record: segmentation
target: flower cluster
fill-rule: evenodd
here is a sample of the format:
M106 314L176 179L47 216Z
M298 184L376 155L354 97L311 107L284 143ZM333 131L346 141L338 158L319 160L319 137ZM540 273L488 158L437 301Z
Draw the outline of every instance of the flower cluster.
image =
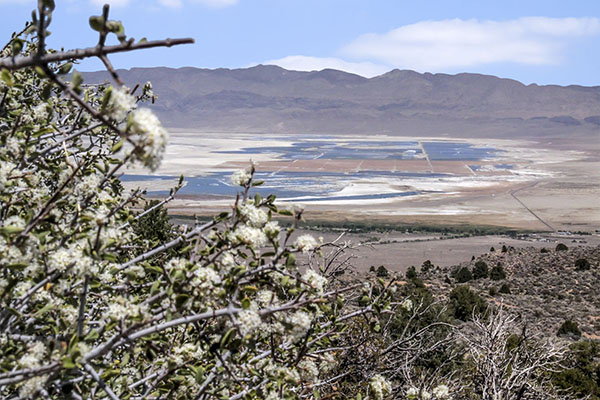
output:
M137 151L138 157L143 164L153 171L159 167L163 157L169 137L168 133L162 126L159 120L152 111L146 108L141 108L133 112L133 128L138 138L137 145L140 149Z
M309 252L317 247L317 242L312 235L307 234L299 236L295 241L293 246L304 253L308 253Z
M248 171L244 170L237 170L232 174L231 179L232 184L236 186L244 186L249 183L250 179L251 179L251 175Z
M107 92L109 99L107 107L107 112L114 120L121 121L126 117L128 113L136 107L137 103L135 97L129 94L129 88L122 86L118 88L110 88Z
M383 399L385 396L391 392L391 384L381 375L377 374L371 378L369 383L370 387L374 394L374 397L379 400Z
M431 393L424 389L419 390L419 389L415 387L411 387L406 391L408 399L430 400L432 398L437 400L448 399L450 398L450 390L448 386L444 384L440 384L433 389Z

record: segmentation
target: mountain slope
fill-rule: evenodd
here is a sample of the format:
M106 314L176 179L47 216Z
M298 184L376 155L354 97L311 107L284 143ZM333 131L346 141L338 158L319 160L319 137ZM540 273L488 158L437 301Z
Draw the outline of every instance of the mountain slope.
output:
M421 74L413 71L397 70L369 79L356 75L331 69L315 72L288 71L278 66L259 66L244 69L140 68L117 71L129 86L150 81L159 97L153 108L167 126L205 131L235 131L301 133L385 133L389 134L484 137L573 137L600 138L600 87L524 85L518 81L477 74ZM98 83L108 79L106 72L84 73L86 82Z

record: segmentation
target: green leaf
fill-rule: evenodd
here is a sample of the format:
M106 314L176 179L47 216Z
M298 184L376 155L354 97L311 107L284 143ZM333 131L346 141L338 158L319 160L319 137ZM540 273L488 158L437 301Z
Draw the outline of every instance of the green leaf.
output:
M264 180L260 180L258 181L254 181L252 184L253 187L262 185L262 183L263 185L265 181Z
M250 292L254 293L258 291L258 288L256 286L252 285L248 285L243 288L243 291Z
M113 154L114 153L117 153L122 147L124 143L124 140L122 139L113 146L111 150Z
M115 262L117 261L117 257L113 254L109 253L103 253L102 256L103 259L111 262Z
M286 260L286 267L290 268L291 267L295 266L296 262L296 258L295 255L291 254L289 254Z
M124 28L121 21L112 20L108 20L110 21L107 21L106 26L109 31L118 35L120 35L124 34Z
M84 341L90 341L95 340L99 337L99 333L97 329L93 329L84 337Z
M45 71L42 67L38 66L35 66L34 69L37 74L42 78L46 78L47 76Z
M54 304L50 303L48 304L47 304L39 310L34 314L35 317L39 317L54 308Z
M236 329L235 328L231 328L222 338L220 342L221 349L222 348L226 348L226 347L234 336L236 331Z
M20 38L15 38L12 42L13 55L18 55L21 51L23 48L23 40L19 39Z
M71 70L73 66L73 64L72 62L68 62L68 63L63 64L60 68L58 72L59 75L66 74L68 74Z
M75 71L74 71L72 75L71 87L74 91L78 93L78 94L81 93L81 84L83 83L83 79L81 74L79 72Z
M176 306L178 309L182 307L187 302L190 297L188 294L178 294L176 297L175 302Z
M53 87L51 83L50 83L46 85L45 85L42 91L41 96L43 100L48 100L50 97L52 93L52 87Z
M12 79L12 74L6 69L2 69L0 72L0 78L7 86L12 87L14 84L13 77Z
M61 357L61 361L63 368L68 369L72 369L76 367L76 365L72 358L70 356L66 356L62 358Z
M292 216L293 216L293 215L292 211L286 209L282 209L277 212L281 215Z
M3 226L5 227L0 227L0 232L6 234L11 235L19 233L23 231L24 229L23 227L11 226Z
M251 304L251 301L247 296L243 298L241 302L241 305L243 309L247 309L249 308Z
M102 32L104 29L105 20L103 16L91 16L89 19L89 24L92 29L98 32Z
M160 281L155 281L152 286L150 291L151 295L158 293L160 284Z
M151 273L155 273L162 274L163 272L163 271L160 267L152 265L144 265L144 270L147 272Z

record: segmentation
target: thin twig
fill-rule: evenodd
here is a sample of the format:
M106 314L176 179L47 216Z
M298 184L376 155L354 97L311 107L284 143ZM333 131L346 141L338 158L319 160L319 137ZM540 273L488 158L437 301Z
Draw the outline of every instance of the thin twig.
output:
M115 53L126 52L134 50L158 47L169 47L184 44L194 44L194 38L181 38L163 40L148 41L135 43L131 40L117 45L101 47L103 48L93 47L46 54L41 57L34 56L8 57L0 58L0 68L5 68L11 70L15 70L27 67L46 65L50 63L76 59L81 59Z

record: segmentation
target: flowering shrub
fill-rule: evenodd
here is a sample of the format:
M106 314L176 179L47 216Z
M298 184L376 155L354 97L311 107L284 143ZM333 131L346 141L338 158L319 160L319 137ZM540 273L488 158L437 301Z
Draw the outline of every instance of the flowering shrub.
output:
M54 5L52 1L40 0L35 20L0 51L0 239L0 398L186 398L265 399L306 397L318 393L320 384L336 364L331 340L341 335L349 318L382 310L388 298L385 290L366 292L336 283L334 261L320 262L329 245L304 234L289 244L301 211L278 210L274 197L249 196L252 187L261 184L253 179L254 168L234 173L232 180L241 190L231 212L222 213L209 222L168 234L162 243L142 236L136 228L137 221L162 203L137 216L131 208L142 203L140 190L124 191L117 176L127 165L140 164L154 171L159 166L169 135L152 112L140 105L154 96L150 83L137 92L123 86L107 58L109 52L177 43L173 41L135 43L126 37L121 23L109 20L107 5L102 16L90 18L90 25L100 33L98 46L74 53L45 50L46 31ZM84 86L80 75L73 71L68 83L61 76L72 70L72 57L100 56L116 85ZM388 383L379 375L371 381L377 399L391 391ZM292 226L284 229L272 218L276 215L291 217ZM121 45L104 46L107 35L115 33Z

